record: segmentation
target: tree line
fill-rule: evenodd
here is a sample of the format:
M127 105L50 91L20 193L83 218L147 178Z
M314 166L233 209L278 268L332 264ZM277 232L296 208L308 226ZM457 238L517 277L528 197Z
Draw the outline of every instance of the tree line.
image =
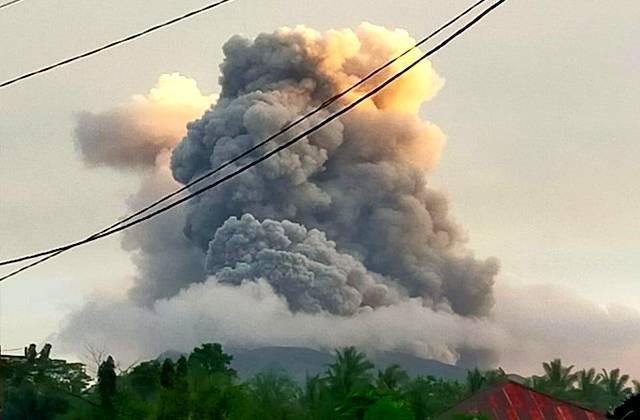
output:
M170 359L145 361L119 373L114 359L110 356L100 362L96 379L91 379L82 364L53 360L49 357L50 346L38 356L31 346L25 357L3 360L1 368L5 383L4 419L73 420L96 419L134 419L183 420L194 419L237 420L251 419L280 420L318 420L333 419L356 420L422 420L435 418L478 390L508 378L502 369L488 371L472 370L467 373L466 382L428 376L411 377L396 364L378 370L363 353L352 347L336 350L325 373L307 378L302 385L297 383L284 371L267 371L242 382L231 366L232 356L224 352L220 344L206 343L174 361ZM544 375L524 379L527 385L544 393L603 412L609 410L611 418L621 418L639 404L640 383L616 369L597 372L594 368L578 371L556 359L543 363ZM484 416L454 415L458 419L484 418Z

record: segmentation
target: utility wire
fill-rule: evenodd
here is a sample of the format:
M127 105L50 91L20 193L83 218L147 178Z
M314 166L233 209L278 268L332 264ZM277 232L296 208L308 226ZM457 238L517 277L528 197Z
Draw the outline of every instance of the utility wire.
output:
M6 349L2 349L3 352L11 352L22 351L25 349L22 347L17 347L19 348Z
M20 2L24 0L13 0L5 3L0 4L0 9L2 9L6 7L8 7L12 5Z
M187 19L215 8L233 0L221 0L214 3L209 4L199 9L187 13L183 15L162 23L156 25L137 33L125 37L81 54L74 56L25 74L0 83L0 89L18 82L71 63L99 53L103 51L131 41L166 27ZM23 0L14 0L14 2L19 1Z
M217 173L234 163L247 156L263 146L316 114L334 103L356 89L411 52L416 49L465 16L487 0L480 0L461 13L402 53L368 74L362 79L353 85L323 102L321 105L294 121L286 125L277 132L235 157L214 169L196 178L175 191L162 197L149 205L122 219L94 234L88 238L102 234L118 226L127 222L167 201ZM59 255L62 251L61 247L37 253L0 262L0 266L8 265L52 254ZM49 258L44 258L43 262ZM25 268L29 268L32 266L26 266Z
M324 120L266 154L209 185L193 192L173 203L133 221L84 239L64 246L28 256L2 262L0 265L5 265L49 254L68 250L76 247L119 232L154 217L195 197L221 184L269 158L284 149L289 147L352 109L364 101L377 93L406 73L422 61L438 51L454 39L460 35L500 5L507 0L499 0L437 46L420 57L407 67L346 107L328 117ZM13 275L10 274L1 278L1 281Z
M253 161L241 167L208 185L199 189L176 201L155 211L137 219L120 225L112 229L73 243L41 253L35 254L29 258L14 259L13 262L23 261L27 259L34 258L51 253L63 252L114 234L129 228L150 219L175 207L225 182L246 171L296 143L310 134L318 130L351 110L366 100L375 95L419 64L421 62L437 52L478 22L507 0L499 0L451 35L435 47L422 55L406 67L386 80L375 88L314 126L297 135L293 138ZM6 280L22 271L27 267L23 268L0 278L0 281ZM0 264L6 265L12 262L7 261Z

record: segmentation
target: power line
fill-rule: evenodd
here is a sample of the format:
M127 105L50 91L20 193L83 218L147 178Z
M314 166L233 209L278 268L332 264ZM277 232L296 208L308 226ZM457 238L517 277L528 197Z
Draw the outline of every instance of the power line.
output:
M416 49L449 27L468 14L487 0L479 0L452 19L402 53L371 72L358 82L339 93L326 100L322 104L303 116L281 128L279 131L223 164L191 181L175 191L162 197L149 205L120 220L92 235L88 239L106 232L152 209L176 196L217 173L234 163L250 154L263 146L339 100L371 79L412 51ZM59 255L62 251L62 247L41 252L0 262L0 266L12 264L40 257L46 255L52 258L51 254ZM36 265L50 258L46 258L33 264ZM30 268L32 265L23 267L23 269Z
M2 4L0 4L0 9L2 9L6 7L8 7L12 5L20 2L24 0L13 0Z
M241 167L208 185L193 192L168 205L135 220L124 223L112 229L105 230L88 238L57 248L30 256L20 258L2 262L0 266L35 258L45 255L52 258L51 254L60 253L114 234L139 224L171 209L225 182L246 171L296 143L310 134L318 130L354 108L369 98L375 95L412 69L421 62L437 52L478 22L507 0L499 0L451 35L435 47L422 55L406 67L386 80L375 88L314 126L297 135L293 138L253 161ZM37 262L11 273L0 278L3 281L36 264Z
M62 252L122 231L143 222L169 210L219 185L247 170L296 143L349 111L370 97L375 95L390 84L409 71L422 61L438 51L471 27L500 5L507 0L499 0L432 49L423 55L399 72L375 88L347 106L333 114L314 126L308 129L264 155L216 181L170 204L140 218L82 240L68 244L64 246L30 256L4 261L0 265L4 265L39 257L51 253ZM13 275L13 273L0 278L0 282Z
M213 9L233 0L221 0L214 3L209 4L199 9L187 13L183 15L162 23L156 25L142 31L120 39L86 52L63 60L39 69L0 83L0 89L18 82L49 71L54 69L91 56L99 53L103 51L131 41L166 27ZM13 0L16 1L23 1L21 0Z
M24 351L24 347L17 347L19 348L6 349L2 349L3 352L9 352Z

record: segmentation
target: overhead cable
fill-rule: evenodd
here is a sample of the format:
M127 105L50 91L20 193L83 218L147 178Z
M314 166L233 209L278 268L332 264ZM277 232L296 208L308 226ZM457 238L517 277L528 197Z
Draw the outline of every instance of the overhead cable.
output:
M214 3L209 4L203 7L167 21L153 26L144 30L109 43L102 46L57 62L0 83L0 89L32 77L55 69L99 53L125 43L129 42L146 35L197 15L216 8L233 0L221 0Z
M297 135L290 140L277 147L249 163L239 168L208 185L192 192L176 201L141 217L124 223L119 222L117 227L106 229L90 237L60 247L30 255L0 262L0 266L45 256L53 257L49 254L57 254L114 234L127 229L165 212L233 178L255 166L274 155L298 142L351 110L366 100L375 95L429 57L434 54L470 28L507 0L499 0L486 9L435 47L423 54L417 59L385 81L353 102L336 112L317 124ZM0 282L11 277L40 262L35 262L0 278Z

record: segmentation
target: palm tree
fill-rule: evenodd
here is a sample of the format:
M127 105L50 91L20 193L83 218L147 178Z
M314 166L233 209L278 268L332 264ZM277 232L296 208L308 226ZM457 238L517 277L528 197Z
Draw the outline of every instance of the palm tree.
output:
M321 419L330 417L332 410L331 403L326 399L327 383L325 378L318 376L306 377L305 385L300 397L300 403L307 412L310 419Z
M482 388L487 384L487 379L479 369L475 367L475 369L467 371L467 375L466 380L467 390L469 394L473 394L478 391Z
M575 400L583 404L592 408L597 408L597 402L601 397L603 390L600 385L601 379L601 375L596 373L596 369L592 368L590 369L577 372L576 379Z
M602 376L601 383L607 397L608 406L612 407L618 404L626 398L631 393L631 389L627 385L630 378L629 375L624 374L620 375L620 369L616 368L611 370L608 373L604 368L602 371Z
M410 381L405 387L402 400L406 403L413 413L416 420L424 420L429 419L441 414L445 411L452 407L466 396L468 391L466 386L456 381L439 378L418 376Z
M556 394L564 394L572 389L577 376L576 373L571 373L574 367L573 365L567 366L563 366L560 359L555 359L551 361L542 363L546 375L541 379L546 391Z
M357 351L354 347L345 347L342 351L336 350L334 363L330 364L327 373L327 378L329 387L336 397L343 398L352 392L371 383L371 378L370 371L374 367L372 363L368 361L365 354Z
M115 369L115 362L112 356L108 356L107 360L101 364L98 370L98 390L101 400L101 404L105 412L108 416L112 416L114 408L113 406L113 402L116 392L117 375Z
M582 370L576 373L576 381L577 389L584 392L590 389L599 385L601 379L601 375L596 373L595 368L591 368L588 370Z
M391 396L386 396L379 399L368 407L364 413L364 420L386 420L390 419L397 420L414 420L413 414L407 406L401 402L394 400Z
M504 368L499 367L499 368L492 370L485 371L483 375L484 375L486 382L488 385L497 383L503 381L508 376L504 370L502 369Z
M300 390L295 383L285 372L275 371L268 371L256 375L249 383L249 389L253 397L255 408L263 419L282 419L286 418L294 412L299 412L300 410L298 403L300 395Z
M392 365L388 366L382 371L379 370L376 380L376 384L378 389L389 392L393 392L397 391L405 384L409 381L409 376L397 363Z

